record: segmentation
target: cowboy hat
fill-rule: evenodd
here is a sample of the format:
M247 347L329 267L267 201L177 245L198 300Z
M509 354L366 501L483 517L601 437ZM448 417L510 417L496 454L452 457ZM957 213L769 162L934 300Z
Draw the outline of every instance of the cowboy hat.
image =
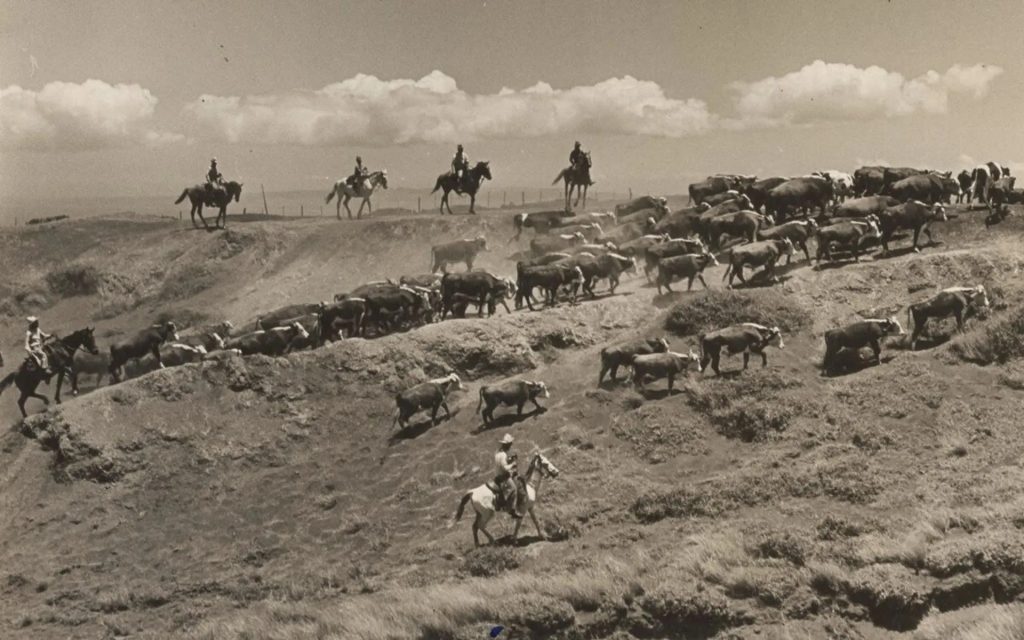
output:
M510 434L505 434L505 436L500 440L499 441L500 444L511 444L515 441L514 440L513 436Z
M30 325L31 324L38 322L38 318L35 316L29 316L28 318L27 316L27 321Z

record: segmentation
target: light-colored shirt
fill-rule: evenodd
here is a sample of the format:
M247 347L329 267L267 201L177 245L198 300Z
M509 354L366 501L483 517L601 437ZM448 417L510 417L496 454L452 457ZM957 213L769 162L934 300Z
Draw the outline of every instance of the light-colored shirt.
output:
M509 461L509 453L503 450L499 450L495 455L495 469L496 475L504 473L512 473L515 467L515 465Z
M49 338L50 336L38 329L26 331L25 347L27 351L32 352L40 351L42 347L43 338Z

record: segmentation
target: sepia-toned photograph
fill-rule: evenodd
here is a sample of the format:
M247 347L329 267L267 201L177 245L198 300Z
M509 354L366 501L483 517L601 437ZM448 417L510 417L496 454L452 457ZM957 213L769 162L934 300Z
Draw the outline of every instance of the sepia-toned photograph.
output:
M1024 3L1020 0L648 0L0 0L0 640L1024 640L1024 182Z

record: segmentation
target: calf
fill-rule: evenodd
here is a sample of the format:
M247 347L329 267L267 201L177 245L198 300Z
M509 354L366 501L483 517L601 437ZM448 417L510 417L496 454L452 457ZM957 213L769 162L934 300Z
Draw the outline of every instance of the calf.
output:
M806 260L810 262L807 240L817 232L818 226L814 219L809 218L804 220L790 221L774 227L757 230L757 240L779 240L787 237L795 247L800 247L805 254ZM786 265L791 263L792 254L787 254Z
M530 248L533 255L538 256L566 250L572 248L574 245L586 243L586 239L583 234L579 232L571 234L563 234L551 236L543 236L532 239L530 243Z
M688 281L687 291L691 291L694 279L698 278L704 287L708 288L701 272L708 266L720 264L711 253L706 252L701 254L689 254L661 259L658 265L657 289L660 296L663 286L667 292L671 292L670 284L673 280L687 277Z
M912 329L910 344L910 349L914 351L918 337L923 331L927 322L930 318L944 318L953 315L957 322L957 330L962 332L964 321L969 313L978 313L990 306L986 290L982 284L972 287L954 287L945 289L927 300L909 305L908 310L908 319Z
M279 356L284 354L294 339L298 336L308 338L309 334L299 322L294 322L286 327L277 327L262 331L257 331L230 339L225 344L227 349L237 349L244 355L262 354L269 356Z
M894 233L900 229L913 230L912 248L915 253L919 253L918 241L922 230L926 234L930 245L934 242L929 226L932 221L948 221L943 205L936 203L931 207L919 201L912 200L895 207L887 209L878 215L880 235L884 253L890 254L889 241Z
M720 374L719 367L720 354L723 349L729 354L743 353L743 369L747 370L750 354L755 353L761 355L763 366L767 366L767 356L763 350L770 345L776 345L781 349L785 348L779 327L768 327L754 323L743 323L700 335L701 368L706 371L709 362L716 375Z
M820 264L823 256L831 262L833 245L836 245L851 252L856 262L858 262L862 246L867 239L876 238L880 235L878 227L878 216L870 215L863 220L847 220L819 228L816 235L817 241L816 261Z
M662 259L677 256L695 253L702 253L706 251L705 246L698 238L678 238L650 246L644 252L645 264L644 268L645 276L650 283L651 273L655 270Z
M643 391L645 379L649 377L655 380L668 378L668 391L672 393L675 376L684 373L691 364L695 365L699 373L704 369L697 355L691 351L686 354L668 351L668 352L634 356L632 363L632 376L635 388L639 391Z
M465 263L468 271L472 270L474 262L478 253L487 250L486 238L482 235L472 239L464 239L433 246L431 250L431 271L436 273L439 269L446 272L448 264Z
M884 319L867 319L849 324L841 328L828 330L824 333L824 339L826 350L823 362L823 366L826 371L831 370L835 363L835 358L842 349L858 350L866 346L870 346L874 354L876 363L880 363L880 340L887 335L905 335L903 328L895 317Z
M405 428L410 417L422 409L431 409L431 424L436 426L438 409L443 407L447 419L452 418L446 400L448 394L452 389L463 390L461 380L457 374L452 373L445 377L421 383L399 393L395 397L397 407L394 413L394 421L392 427L396 425L401 428Z
M613 347L603 348L600 353L601 367L598 382L598 386L602 382L606 373L610 373L610 377L613 383L616 379L617 371L620 366L630 366L634 356L656 353L666 353L670 347L664 338L648 338Z
M520 262L517 266L517 283L516 304L517 308L521 307L524 298L529 309L534 310L532 305L533 299L532 292L535 287L541 287L545 292L545 300L547 305L552 306L557 304L557 294L560 287L568 285L573 287L572 302L575 303L575 292L583 281L583 275L581 269L577 266L558 264L534 266L526 266Z
M793 242L787 237L779 239L761 241L732 248L729 257L729 264L724 272L722 280L728 279L728 288L732 287L734 278L739 278L741 283L746 283L743 273L743 267L748 266L754 268L764 266L763 272L774 281L778 281L774 269L777 261L782 255L791 256L794 252Z
M160 345L168 341L178 341L178 336L175 324L169 321L162 324L154 325L121 342L112 344L110 348L110 358L109 371L112 382L119 382L122 366L130 360L136 360L148 354L152 354L158 368L163 368L160 352Z
M494 384L481 386L479 393L479 402L476 410L479 414L483 406L482 417L486 426L492 423L494 409L500 405L515 406L517 410L517 416L521 416L523 407L527 401L532 402L538 412L543 412L543 408L537 401L537 397L546 398L550 397L548 389L544 382L519 380L510 380Z

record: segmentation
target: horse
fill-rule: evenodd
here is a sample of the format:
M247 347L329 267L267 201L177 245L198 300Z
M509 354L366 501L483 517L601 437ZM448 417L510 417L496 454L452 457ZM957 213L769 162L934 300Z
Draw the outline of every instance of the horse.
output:
M592 164L590 152L583 153L584 161L580 164L574 165L562 170L556 177L552 183L553 186L560 181L564 181L565 195L565 211L571 211L570 202L573 190L576 189L576 201L573 206L578 206L582 196L583 206L586 207L586 195L588 187L592 184L590 177L590 171Z
M462 184L459 184L456 174L449 172L438 176L435 186L431 193L435 193L438 189L444 189L439 210L443 216L446 205L448 208L448 214L453 214L448 201L449 193L454 190L457 194L470 196L471 200L469 214L475 214L475 196L481 186L483 179L493 180L489 167L489 161L480 161L471 169L467 173L464 177Z
M460 520L467 502L471 501L476 514L472 527L475 546L479 546L478 531L482 531L492 545L495 541L494 537L487 531L486 526L496 512L494 504L498 491L490 481L469 491L462 497L454 518L455 523ZM537 530L538 536L542 539L547 539L540 527L534 512L534 508L542 479L546 477L556 478L560 472L546 457L536 452L531 459L527 472L523 477L526 487L526 494L523 503L524 509L529 515ZM513 536L513 544L515 543L523 518L516 518ZM535 484L531 484L531 479L535 471L539 476Z
M94 338L94 328L86 327L75 332L64 338L55 337L43 346L51 367L58 377L55 395L56 402L61 403L61 388L65 375L69 374L73 375L74 355L78 349L83 348L94 355L99 353ZM48 397L35 392L38 386L47 376L32 357L28 357L17 370L0 380L0 394L12 384L16 384L21 393L18 404L23 417L27 417L25 402L30 397L38 398L49 406Z
M370 173L366 178L359 181L355 190L344 180L337 181L326 196L325 203L329 203L333 197L337 195L337 217L340 221L340 209L343 204L348 214L348 218L352 220L352 215L347 203L355 196L363 199L357 214L357 219L361 219L361 213L364 205L368 206L368 212L372 214L372 205L370 199L376 187L381 185L384 189L388 189L387 178L387 169Z
M232 181L208 190L206 184L201 184L185 188L174 204L179 204L188 196L192 206L190 214L193 226L197 228L195 218L197 212L204 227L207 231L211 230L202 214L203 206L219 207L219 212L215 222L215 228L221 228L221 223L223 219L223 228L226 228L226 209L231 200L239 201L242 187L242 183Z

